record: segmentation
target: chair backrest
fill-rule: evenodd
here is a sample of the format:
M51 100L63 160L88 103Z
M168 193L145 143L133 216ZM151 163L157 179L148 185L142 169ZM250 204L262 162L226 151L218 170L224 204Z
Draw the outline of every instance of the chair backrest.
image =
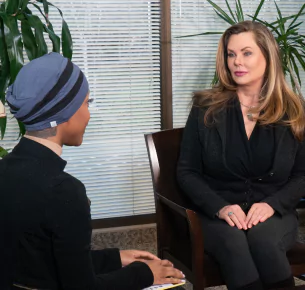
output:
M183 133L183 128L165 130L150 134L146 134L145 137L151 169L153 184L155 194L157 193L181 206L186 207L191 206L189 199L185 196L179 187L176 177L176 171L180 150L180 145Z

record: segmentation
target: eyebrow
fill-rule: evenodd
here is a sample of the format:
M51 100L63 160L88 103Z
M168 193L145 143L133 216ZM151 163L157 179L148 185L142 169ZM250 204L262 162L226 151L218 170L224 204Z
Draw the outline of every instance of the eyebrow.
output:
M252 48L248 46L241 49L241 51L243 51L249 48L251 49ZM234 52L234 50L228 48L227 50L230 51Z

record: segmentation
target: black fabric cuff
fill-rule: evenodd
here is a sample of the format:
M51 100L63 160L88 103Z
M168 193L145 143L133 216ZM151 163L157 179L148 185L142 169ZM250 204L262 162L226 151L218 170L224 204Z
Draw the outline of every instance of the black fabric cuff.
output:
M95 274L101 274L111 272L119 269L122 268L120 253L119 249L115 248L106 248L108 249L98 250L92 250L91 252L93 267L94 265Z
M279 203L278 199L271 196L272 197L267 197L267 198L259 202L263 203L267 203L270 206L281 216L285 215L284 214L283 208L282 207Z
M228 205L230 205L230 203L227 203L227 202L223 200L224 201L220 201L216 204L218 205L210 205L209 208L205 208L203 212L208 216L213 219L216 218L217 218L217 213L224 207Z

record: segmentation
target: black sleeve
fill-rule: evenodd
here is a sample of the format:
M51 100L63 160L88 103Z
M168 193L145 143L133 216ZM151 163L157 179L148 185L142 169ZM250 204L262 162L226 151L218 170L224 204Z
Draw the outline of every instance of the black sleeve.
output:
M277 212L282 216L290 212L295 209L301 198L305 196L305 139L300 144L295 158L295 162L293 167L288 182L280 190L276 192L272 195L261 201L267 203Z
M119 269L123 267L122 266L119 250L120 249L112 248L107 248L109 249L97 250L91 250L91 255L93 267L96 274L101 274L111 272Z
M153 283L153 276L151 270L146 264L139 262L135 262L125 267L121 268L121 263L119 256L118 250L114 249L94 252L91 251L91 219L90 210L84 186L78 179L68 178L53 188L53 194L48 207L47 219L51 225L55 261L62 290L109 290L142 289L149 286Z
M202 149L199 137L198 124L198 114L202 114L203 119L203 113L201 109L196 107L193 107L188 118L184 131L181 146L179 159L177 169L177 178L180 186L186 194L190 197L194 204L200 208L203 212L212 218L214 218L216 214L220 209L229 204L212 190L204 179L203 175L201 151Z

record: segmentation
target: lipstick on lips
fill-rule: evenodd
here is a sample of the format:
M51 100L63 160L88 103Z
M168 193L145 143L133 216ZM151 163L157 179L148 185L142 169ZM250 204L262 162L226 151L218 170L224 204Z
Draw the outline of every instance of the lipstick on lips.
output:
M235 71L234 74L235 76L240 77L241 77L247 74L247 72L245 71Z

